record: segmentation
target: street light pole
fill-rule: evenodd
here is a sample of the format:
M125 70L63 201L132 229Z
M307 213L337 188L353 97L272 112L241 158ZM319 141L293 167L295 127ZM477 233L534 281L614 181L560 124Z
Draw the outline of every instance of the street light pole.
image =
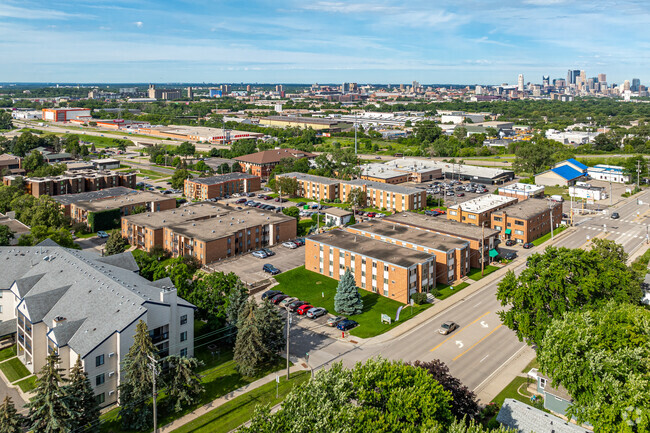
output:
M554 236L553 217L552 212L553 214L553 209L554 207L552 203L551 202L550 213L549 211L550 216L550 220L551 228L550 226L551 232L551 238L553 241Z
M290 372L290 359L289 361L290 355L289 357L290 349L290 332L291 318L289 310L286 306L285 308L287 312L287 321L286 325L287 327L286 348L287 373L287 380L289 380Z
M481 250L481 276L485 275L484 274L484 270L485 252L484 253L485 247L485 237L484 235L485 221L483 221L482 225L482 229Z

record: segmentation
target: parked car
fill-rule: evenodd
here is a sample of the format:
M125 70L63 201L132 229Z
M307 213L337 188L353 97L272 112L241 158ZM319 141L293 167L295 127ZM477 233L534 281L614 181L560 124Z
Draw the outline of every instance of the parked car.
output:
M465 193L461 192L458 192L457 195L458 197L462 197L465 196Z
M272 275L276 275L280 273L280 270L271 264L268 263L263 265L263 271L271 274Z
M281 307L284 307L298 300L297 298L293 297L288 297L284 299L279 303L280 308Z
M299 315L305 315L310 309L314 308L313 306L307 303L301 306L296 310Z
M275 255L275 252L267 248L262 248L261 251L263 251L267 254L267 258L268 257Z
M367 215L368 217L373 218L377 215L376 214L375 212L369 212Z
M289 297L288 295L283 294L279 294L270 299L270 302L276 305L280 303L283 300Z
M307 311L307 317L314 319L319 317L327 313L327 309L320 307L314 307Z
M528 249L533 248L534 246L534 244L530 242L528 242L523 244L523 248Z
M304 305L308 304L308 303L303 301L297 300L299 301L295 301L288 305L287 308L289 311L294 312L299 308Z
M509 252L502 257L507 260L512 260L516 259L517 255L517 253L515 252Z
M336 317L332 317L327 320L326 324L331 327L336 327L341 321L346 320L346 317L342 316L334 316Z
M448 321L443 323L439 329L439 333L443 335L446 335L452 332L459 327L459 325L452 321Z
M512 246L516 245L516 241L511 239L507 239L505 245L508 246Z
M356 321L348 319L346 319L342 321L337 325L337 329L341 330L342 331L347 331L359 325Z
M234 202L237 204L242 204L247 202L246 198L241 198L237 200Z
M296 238L293 242L299 246L301 246L305 245L305 238L299 237L301 238Z
M282 245L285 247L292 249L298 248L298 244L297 246L294 242L288 241L286 243L285 241Z
M97 234L98 237L101 238L107 238L110 236L104 231L98 231Z
M299 202L295 205L298 207L302 207L307 204L304 202Z
M267 258L268 256L265 251L261 250L256 250L251 253L254 257L262 259Z
M272 298L277 295L283 293L280 291L274 290L270 290L263 293L261 299L264 300L268 298Z

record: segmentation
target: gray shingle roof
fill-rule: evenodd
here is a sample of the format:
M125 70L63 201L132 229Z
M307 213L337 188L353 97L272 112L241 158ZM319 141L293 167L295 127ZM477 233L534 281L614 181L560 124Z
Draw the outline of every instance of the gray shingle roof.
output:
M81 326L86 319L80 319L82 320L71 321L67 321L67 320L57 324L48 334L52 336L59 347L67 345L70 340Z
M568 422L558 417L546 413L531 406L511 398L505 400L497 416L496 420L505 426L522 433L591 433L591 431L585 428Z
M123 253L102 257L97 259L97 261L121 268L127 270L134 272L140 271L135 259L130 252L123 252Z
M75 352L84 356L116 331L120 331L146 313L145 302L161 302L162 285L172 287L169 278L155 285L132 270L128 253L115 259L101 258L94 254L55 246L44 245L33 247L0 247L0 266L4 269L20 268L24 272L15 279L21 280L20 289L29 316L33 323L41 320L51 328L56 317L66 318L64 322L57 322L57 327L63 325L63 329L55 332L55 336L61 336ZM80 322L76 330L69 329L70 323ZM189 303L179 300L179 304L194 307Z

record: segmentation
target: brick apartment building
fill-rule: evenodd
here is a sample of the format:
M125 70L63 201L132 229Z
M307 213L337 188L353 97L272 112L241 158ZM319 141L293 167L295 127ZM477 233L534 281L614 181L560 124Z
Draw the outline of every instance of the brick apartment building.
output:
M436 271L436 279L438 283L451 284L455 281L466 276L470 269L470 249L468 241L431 232L381 221L372 221L355 224L344 229L349 232L362 235L391 244L416 250L435 255Z
M136 173L106 171L86 170L67 170L64 175L45 177L41 178L33 177L22 178L25 185L26 192L37 198L44 195L51 196L70 194L75 194L90 191L95 191L120 186L128 188L135 188L136 182ZM12 185L17 183L19 176L5 176L2 181L6 185Z
M259 176L243 173L239 173L235 172L211 177L187 179L184 182L184 195L190 199L206 200L236 193L240 193L258 191L261 189L261 180Z
M340 194L339 198L343 202L347 201L350 193L353 189L361 189L366 193L367 201L367 206L399 212L405 211L423 209L426 205L426 191L420 189L378 182L357 179L349 181L342 181L340 188Z
M447 219L473 225L480 226L484 223L488 226L491 224L491 214L499 210L512 205L519 200L515 197L509 197L505 196L488 194L465 202L448 207L447 212Z
M292 158L299 159L306 158L311 161L317 156L314 154L294 149L273 149L258 152L234 158L242 167L243 171L260 177L266 180L275 166L284 158Z
M201 264L207 264L265 247L274 245L295 238L297 234L297 220L287 215L253 210L244 210L231 212L223 216L169 226L163 228L163 248L171 253L172 257L187 256L195 257Z
M492 228L499 231L499 238L505 240L511 239L519 243L525 243L530 242L550 232L551 230L551 219L553 224L553 229L557 228L560 224L562 219L562 208L561 204L541 199L529 199L495 212L491 214Z
M297 222L294 217L253 209L237 210L217 204L209 203L197 203L186 207L154 213L146 213L122 217L122 236L128 239L130 244L149 252L155 246L161 246L174 257L189 256L195 257L204 265L226 258L293 239L297 236Z
M71 208L72 204L86 201L90 201L107 198L119 197L135 193L138 191L133 189L124 187L112 187L96 191L91 191L75 194L70 194L55 196L52 197L54 201L58 202L62 208L65 216L71 216Z
M332 201L339 198L340 180L325 177L306 174L303 173L291 172L292 173L278 174L275 179L284 177L296 179L298 186L296 194L301 197L314 200L330 200Z
M22 167L22 158L12 155L4 153L6 154L0 154L0 174L4 173L17 175L24 174L25 170Z
M82 201L70 204L70 216L73 223L83 223L90 227L92 231L100 230L104 230L105 227L94 226L90 220L91 215L109 211L115 211L116 216L119 209L119 217L132 214L140 207L144 207L147 212L159 212L176 208L176 199L162 194L146 191L138 191L130 194L114 197L102 198L86 201Z
M496 241L499 231L486 227L480 227L444 219L442 216L436 217L410 212L402 212L382 218L384 222L396 224L428 231L439 234L468 241L470 249L470 266L476 268L481 267L481 254L486 264L490 262L489 252L496 249Z
M436 264L434 255L412 249L394 245L364 236L341 230L333 230L307 238L305 250L305 269L339 280L348 268L353 272L357 287L406 304L409 302L411 295L417 292L427 292L435 286L436 274Z

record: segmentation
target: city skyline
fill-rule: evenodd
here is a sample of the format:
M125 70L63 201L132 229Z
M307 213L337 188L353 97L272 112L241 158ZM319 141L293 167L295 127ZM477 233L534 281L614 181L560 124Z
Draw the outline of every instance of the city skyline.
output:
M207 3L191 0L158 3L147 0L127 1L67 2L65 6L42 2L19 2L11 0L0 5L0 35L3 54L9 65L0 71L0 82L108 82L195 82L334 83L348 81L363 83L408 83L415 79L423 83L476 84L517 84L518 74L524 74L525 82L540 83L546 74L552 79L566 77L567 69L585 70L590 78L606 72L610 84L638 78L647 84L650 61L639 54L648 48L644 32L649 13L640 2L629 0L618 3L616 8L601 0L582 5L560 0L438 2L435 6L417 1L405 5L392 0L373 2L320 1L309 3L290 1L272 2L264 1Z

